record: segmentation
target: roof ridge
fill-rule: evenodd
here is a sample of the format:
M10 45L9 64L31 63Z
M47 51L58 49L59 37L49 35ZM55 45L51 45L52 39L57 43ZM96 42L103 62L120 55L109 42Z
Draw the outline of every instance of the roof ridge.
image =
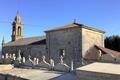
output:
M120 52L113 50L103 47L96 45L94 46L99 49L105 53L106 54L110 54L111 56L118 57L116 56L120 55Z
M40 38L45 37L47 36L34 36L30 37L21 38L24 39L34 38L38 38L39 37Z
M83 24L80 24L76 22L62 26L49 30L45 31L46 32L56 31L65 29L70 28L76 28L80 27L84 28L95 31L103 33L105 33L105 32L99 29L87 26Z
M75 23L71 23L74 24L81 26L84 26L84 24L79 24L81 23L73 22Z

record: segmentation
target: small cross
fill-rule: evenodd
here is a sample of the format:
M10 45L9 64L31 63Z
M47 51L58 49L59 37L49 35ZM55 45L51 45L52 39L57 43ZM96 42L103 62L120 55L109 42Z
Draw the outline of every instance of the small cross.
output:
M74 19L73 23L76 23L76 19Z

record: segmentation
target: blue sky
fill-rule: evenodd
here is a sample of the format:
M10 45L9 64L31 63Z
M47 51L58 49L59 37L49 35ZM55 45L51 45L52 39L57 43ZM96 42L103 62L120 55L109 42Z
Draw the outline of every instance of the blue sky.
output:
M13 21L16 14L17 10L19 10L23 25L24 29L24 37L37 36L45 35L43 31L50 29L67 24L72 23L75 18L79 24L80 23L96 28L103 30L106 32L106 35L120 35L119 26L120 28L120 0L0 0L0 39L1 41L4 35L5 41L6 42L7 42L11 40L11 28L12 30L11 22Z

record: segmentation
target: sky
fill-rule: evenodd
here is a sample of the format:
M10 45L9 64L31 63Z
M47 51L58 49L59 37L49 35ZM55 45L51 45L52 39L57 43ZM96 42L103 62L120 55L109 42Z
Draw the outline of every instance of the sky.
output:
M0 0L0 44L4 36L4 38L6 43L11 40L12 23L17 12L18 10L21 17L23 25L23 36L25 37L40 36L45 35L44 31L47 30L52 29L56 27L62 26L68 24L73 23L74 19L76 19L76 22L82 24L93 27L94 28L100 29L106 32L105 36L116 35L120 35L120 0Z

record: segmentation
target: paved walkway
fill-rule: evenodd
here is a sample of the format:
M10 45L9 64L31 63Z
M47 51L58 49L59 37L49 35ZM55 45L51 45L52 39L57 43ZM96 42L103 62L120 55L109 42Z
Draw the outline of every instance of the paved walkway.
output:
M74 74L70 73L59 72L53 71L42 70L28 69L23 69L15 68L13 69L0 72L0 74L7 74L20 77L23 78L31 80L76 80L76 78Z

